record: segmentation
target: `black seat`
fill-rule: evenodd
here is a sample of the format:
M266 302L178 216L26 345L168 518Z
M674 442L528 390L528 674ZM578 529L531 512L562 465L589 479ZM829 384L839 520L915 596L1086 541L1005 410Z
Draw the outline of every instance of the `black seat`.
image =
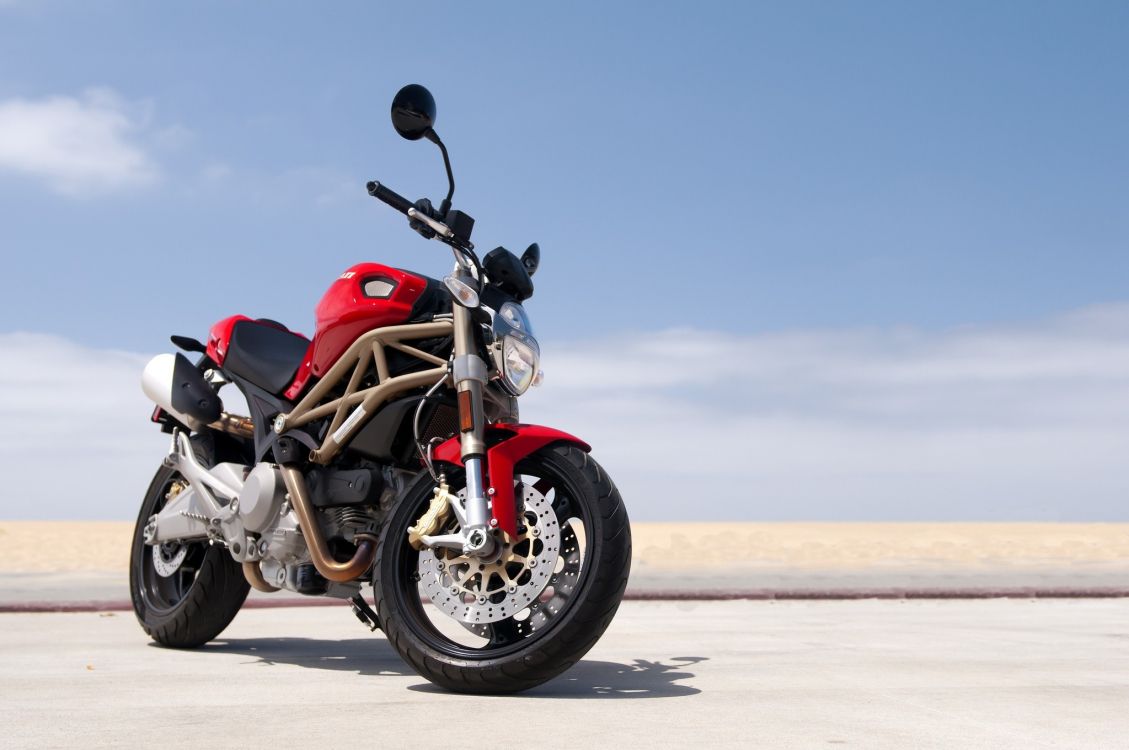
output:
M244 320L236 323L233 327L224 364L226 370L275 395L281 394L291 383L308 350L311 341L300 335L289 331L272 321L256 321Z

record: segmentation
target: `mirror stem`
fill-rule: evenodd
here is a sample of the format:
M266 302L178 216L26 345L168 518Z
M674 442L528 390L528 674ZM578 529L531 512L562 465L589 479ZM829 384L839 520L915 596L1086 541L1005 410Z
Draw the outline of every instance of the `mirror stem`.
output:
M425 136L429 140L436 144L440 149L442 154L447 175L449 182L449 191L446 197L443 201L440 207L440 213L444 218L450 209L453 196L455 189L455 184L452 170L447 150L437 134L433 129L429 129Z

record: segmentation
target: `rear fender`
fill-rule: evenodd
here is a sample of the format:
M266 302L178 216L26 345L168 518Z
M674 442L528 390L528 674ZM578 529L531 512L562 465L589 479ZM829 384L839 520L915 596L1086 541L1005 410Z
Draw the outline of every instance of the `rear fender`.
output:
M565 432L544 426L521 424L496 424L486 426L486 442L489 446L486 457L487 475L486 480L491 499L492 516L498 527L514 538L518 536L517 511L514 495L514 466L524 458L551 443L568 442L589 453L591 448L587 443ZM435 460L462 466L460 436L455 436L436 447L433 453Z

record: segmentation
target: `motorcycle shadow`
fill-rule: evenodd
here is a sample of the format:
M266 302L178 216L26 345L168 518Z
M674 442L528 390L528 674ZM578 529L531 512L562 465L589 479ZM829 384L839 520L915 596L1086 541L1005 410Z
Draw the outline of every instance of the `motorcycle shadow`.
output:
M514 697L578 699L576 698L631 699L692 696L701 692L699 688L677 683L696 677L686 667L705 661L707 656L670 657L667 662L636 659L630 664L590 660L582 660L562 675L538 687ZM353 672L363 676L417 676L381 638L360 638L341 640L328 640L297 637L221 639L199 648L204 653L238 654L253 657L262 665L290 665L308 668ZM427 682L407 688L418 692L449 693Z
M582 660L560 676L538 687L512 696L518 698L609 699L629 699L681 697L699 694L702 690L688 685L677 684L678 681L696 678L695 674L686 670L687 666L708 660L706 656L670 657L670 664L636 658L630 665L603 661ZM443 693L447 691L429 683L411 686L407 689L422 692Z
M222 639L211 642L199 648L202 652L238 654L255 657L259 664L270 666L282 664L311 668L354 672L360 675L412 676L416 675L388 645L383 639L373 637L341 640L327 640L297 637L278 637L274 638Z

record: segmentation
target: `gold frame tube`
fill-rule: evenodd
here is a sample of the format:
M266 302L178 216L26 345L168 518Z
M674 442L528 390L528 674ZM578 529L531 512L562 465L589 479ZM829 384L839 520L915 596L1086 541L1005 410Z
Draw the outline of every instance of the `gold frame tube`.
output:
M431 322L378 328L361 335L289 413L280 416L276 431L281 433L333 414L333 418L322 445L310 454L310 462L327 465L384 403L403 392L421 387L428 387L448 377L447 361L403 342L453 335L453 321L444 320ZM393 377L389 375L386 348L395 349L436 366L430 369ZM358 388L369 367L375 368L378 384L365 388ZM347 377L348 381L340 397L321 403Z

